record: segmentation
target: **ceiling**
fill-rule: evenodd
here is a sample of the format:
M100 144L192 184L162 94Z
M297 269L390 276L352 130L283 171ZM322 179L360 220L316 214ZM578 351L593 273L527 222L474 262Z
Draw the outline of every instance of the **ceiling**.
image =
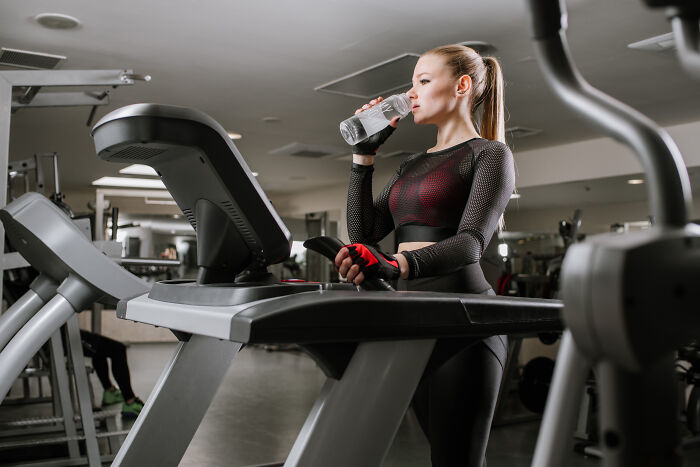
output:
M294 143L317 145L349 152L338 131L338 123L365 102L361 99L313 91L315 87L402 54L422 52L440 44L476 40L493 43L503 66L506 82L507 125L541 129L539 134L510 141L516 152L601 136L561 105L544 85L532 52L523 0L449 1L386 0L382 1L299 0L290 2L264 0L255 2L174 0L101 2L34 0L30 2L0 0L0 46L68 56L61 69L105 69L126 68L152 76L152 81L111 90L111 104L98 109L97 118L118 107L137 102L153 102L196 107L219 121L226 129L244 135L236 143L252 170L260 173L259 182L268 193L284 194L323 186L347 183L347 161L334 159L312 160L269 152ZM700 120L700 86L684 75L674 55L630 50L627 44L670 31L662 12L645 10L641 0L571 0L567 2L569 13L569 39L573 55L585 77L594 85L628 103L664 125ZM34 153L58 151L63 190L88 190L92 179L115 174L123 165L108 164L96 158L86 122L89 108L24 109L12 116L10 160L24 159ZM417 126L408 118L385 146L384 151L418 151L434 144L434 128ZM41 27L32 18L46 12L69 14L83 22L77 30L52 30ZM276 117L278 121L265 121L265 117Z

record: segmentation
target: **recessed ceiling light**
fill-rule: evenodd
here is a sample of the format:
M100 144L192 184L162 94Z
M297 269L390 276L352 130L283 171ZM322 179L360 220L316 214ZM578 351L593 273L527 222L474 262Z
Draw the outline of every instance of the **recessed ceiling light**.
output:
M227 132L227 135L233 140L237 140L242 138L242 135L237 133L231 132Z
M76 18L68 15L57 13L43 13L35 16L34 19L37 23L44 27L51 29L57 29L62 30L78 28L82 23Z
M254 177L258 177L259 173L257 172L252 172L252 174Z
M521 194L519 193L513 193L512 195L511 193L510 199L517 199L521 198Z
M629 179L631 180L627 180L627 183L631 185L635 185L642 184L645 182L643 179Z
M122 174L137 175L147 175L158 176L158 173L151 167L147 165L141 164L134 164L122 169L118 171Z
M126 187L135 188L165 189L165 186L160 179L146 179L138 178L116 177L103 177L92 182L92 185L99 186Z

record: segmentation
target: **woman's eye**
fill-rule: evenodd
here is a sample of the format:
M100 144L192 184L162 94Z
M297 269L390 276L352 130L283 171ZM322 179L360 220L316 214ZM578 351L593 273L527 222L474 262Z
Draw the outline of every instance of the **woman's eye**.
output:
M427 79L423 79L419 81L421 85L422 84L426 84L429 83L429 80Z

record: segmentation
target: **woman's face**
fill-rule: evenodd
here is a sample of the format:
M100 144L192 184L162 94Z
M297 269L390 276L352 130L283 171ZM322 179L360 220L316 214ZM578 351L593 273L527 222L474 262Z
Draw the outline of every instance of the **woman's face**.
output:
M440 124L456 111L458 103L457 92L459 80L453 77L445 63L443 58L437 55L429 54L421 57L416 64L412 80L413 86L407 93L412 102L412 111L415 123L420 124Z

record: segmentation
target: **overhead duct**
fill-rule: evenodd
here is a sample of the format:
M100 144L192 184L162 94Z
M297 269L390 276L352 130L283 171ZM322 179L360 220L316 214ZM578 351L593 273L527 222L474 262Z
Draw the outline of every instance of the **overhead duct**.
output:
M345 154L347 154L347 148L342 148L331 146L308 144L298 142L294 142L279 148L269 151L269 154L276 155L299 157L311 159L319 159L330 158Z
M0 48L0 65L32 69L54 69L61 61L67 58L64 56L36 52L5 48Z
M405 53L398 56L355 72L314 88L315 91L325 92L366 99L370 99L382 95L387 95L411 86L411 79L415 65L419 58L419 54Z

